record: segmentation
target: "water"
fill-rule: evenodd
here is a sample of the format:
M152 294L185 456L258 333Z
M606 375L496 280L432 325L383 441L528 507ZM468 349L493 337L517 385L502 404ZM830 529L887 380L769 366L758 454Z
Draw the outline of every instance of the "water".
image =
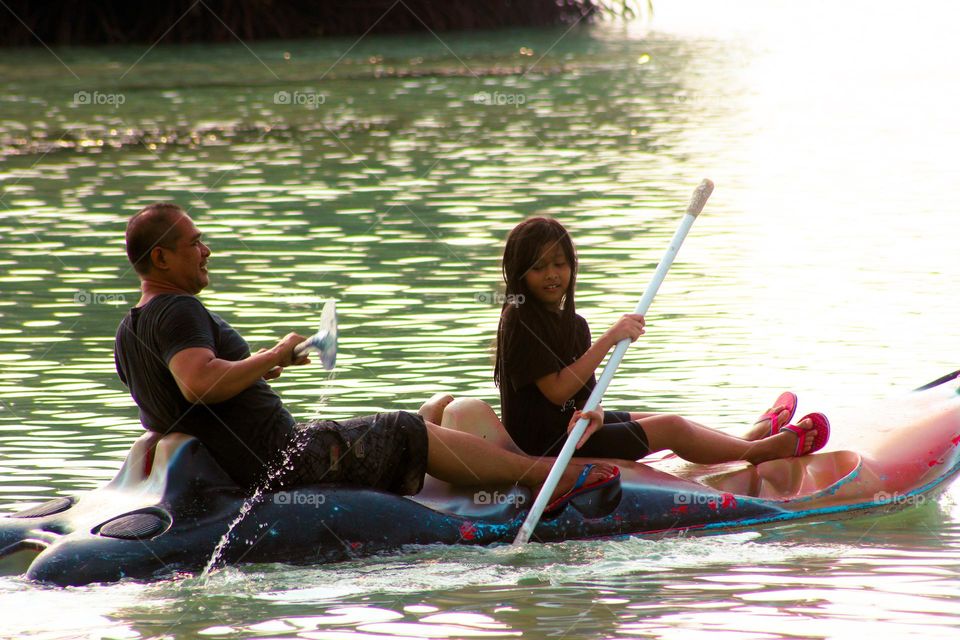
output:
M527 214L554 214L570 227L581 253L578 301L595 334L635 304L699 179L710 176L718 186L652 306L643 343L630 349L604 405L677 411L730 430L757 414L785 387L800 393L801 411L850 407L901 392L957 368L960 339L950 287L958 266L954 196L960 96L955 86L955 9L948 3L683 3L658 3L653 25L363 39L217 46L57 50L4 51L0 60L0 181L0 509L6 512L100 485L112 476L139 429L131 401L112 370L112 335L125 307L136 302L136 280L123 258L122 231L126 217L146 202L167 198L188 206L214 250L205 302L236 325L257 349L293 330L310 333L327 299L339 302L341 339L335 380L315 368L288 371L275 383L297 417L345 417L386 409L413 409L436 390L496 401L489 347L496 327L499 249L508 230ZM649 637L835 637L876 632L930 638L956 634L960 571L960 510L956 486L940 502L894 516L698 538L577 542L524 549L417 549L400 556L321 567L255 565L145 583L54 589L0 577L0 635L140 637Z

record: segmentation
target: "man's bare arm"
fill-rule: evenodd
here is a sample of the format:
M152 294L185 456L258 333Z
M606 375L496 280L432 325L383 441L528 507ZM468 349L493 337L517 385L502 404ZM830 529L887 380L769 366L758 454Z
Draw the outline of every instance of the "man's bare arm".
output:
M307 357L296 359L293 352L296 345L303 341L304 337L291 333L270 349L263 350L240 361L230 361L217 358L211 350L201 347L184 349L173 356L169 363L169 368L184 398L192 404L214 404L225 401L237 395L277 368L308 363Z

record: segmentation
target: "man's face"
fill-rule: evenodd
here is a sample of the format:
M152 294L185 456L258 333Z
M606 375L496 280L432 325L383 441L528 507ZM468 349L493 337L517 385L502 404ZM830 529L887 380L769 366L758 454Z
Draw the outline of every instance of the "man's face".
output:
M165 278L171 284L190 294L198 293L209 284L209 278L206 266L211 253L209 249L201 240L201 234L190 217L185 215L176 220L174 232L178 238L175 249L165 251L167 269L164 273Z

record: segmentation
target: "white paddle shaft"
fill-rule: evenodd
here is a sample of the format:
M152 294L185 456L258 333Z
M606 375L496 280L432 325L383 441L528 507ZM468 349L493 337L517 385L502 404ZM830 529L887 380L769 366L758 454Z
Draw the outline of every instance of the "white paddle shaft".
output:
M657 267L650 283L634 309L634 314L646 314L688 232L713 190L713 182L704 179L694 192L691 202L663 257ZM567 439L514 541L513 545L521 545L528 542L550 498L554 492L575 450L577 443L583 435L589 423L586 418L581 418L577 422ZM614 374L631 342L629 338L623 338L616 346L584 406L583 411L591 411L597 408Z

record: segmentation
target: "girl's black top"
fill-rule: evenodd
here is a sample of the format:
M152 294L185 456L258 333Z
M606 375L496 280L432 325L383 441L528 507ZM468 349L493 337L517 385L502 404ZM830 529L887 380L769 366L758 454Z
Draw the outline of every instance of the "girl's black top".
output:
M567 427L575 408L582 409L597 382L593 373L578 391L562 405L556 405L546 398L536 385L536 380L548 374L559 372L574 362L588 350L592 343L588 323L580 316L575 314L575 336L572 353L562 353L559 345L551 344L549 339L523 322L518 313L509 313L504 316L501 339L509 335L502 357L500 383L502 420L509 434L520 448L529 455L557 455L562 447L566 438Z

